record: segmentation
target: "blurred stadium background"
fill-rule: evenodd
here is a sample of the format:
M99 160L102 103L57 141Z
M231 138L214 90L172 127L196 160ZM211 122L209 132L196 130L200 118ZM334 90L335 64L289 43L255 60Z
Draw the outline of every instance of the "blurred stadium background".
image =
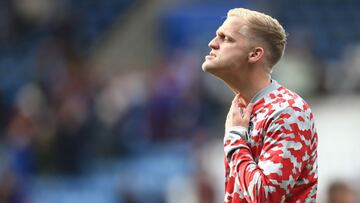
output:
M328 187L335 181L342 181L357 188L360 182L360 134L358 128L360 124L360 0L262 0L245 1L155 0L149 1L128 0L1 0L0 8L0 203L208 203L223 202L223 156L222 141L225 116L233 95L222 82L201 72L201 63L210 49L206 46L225 17L227 10L234 7L250 8L268 13L278 19L289 33L287 50L282 62L276 65L274 78L300 94L309 102L315 115L319 138L319 202L327 202Z

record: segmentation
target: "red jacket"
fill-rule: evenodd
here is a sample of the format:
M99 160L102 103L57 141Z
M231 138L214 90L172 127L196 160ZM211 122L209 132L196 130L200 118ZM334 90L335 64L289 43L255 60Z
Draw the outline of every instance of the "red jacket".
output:
M313 119L313 115L307 103L300 97L294 93L280 85L274 79L271 84L261 91L250 101L255 104L250 121L249 130L242 127L234 127L225 132L224 142L225 160L225 203L235 203L256 202L260 203L301 202L316 202L317 180L317 135Z

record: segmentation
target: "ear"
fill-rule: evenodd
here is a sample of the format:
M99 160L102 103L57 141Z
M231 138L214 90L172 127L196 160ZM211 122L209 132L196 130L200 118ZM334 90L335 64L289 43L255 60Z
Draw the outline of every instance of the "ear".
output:
M259 61L264 55L264 49L261 47L256 47L250 52L249 53L249 59L248 57L249 63L254 63Z

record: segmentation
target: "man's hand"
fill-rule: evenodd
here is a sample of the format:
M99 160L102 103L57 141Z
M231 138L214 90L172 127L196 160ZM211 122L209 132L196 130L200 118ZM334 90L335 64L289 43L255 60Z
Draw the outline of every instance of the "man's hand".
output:
M247 128L249 127L250 117L254 105L250 102L246 107L246 104L244 100L240 95L241 94L237 94L234 98L226 119L225 128L226 132L229 128L236 126L241 126Z

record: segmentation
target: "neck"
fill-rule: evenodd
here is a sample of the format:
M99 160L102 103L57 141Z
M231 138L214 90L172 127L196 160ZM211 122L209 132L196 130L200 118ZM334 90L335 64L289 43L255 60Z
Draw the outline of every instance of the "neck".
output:
M244 76L240 75L241 76L234 74L228 75L230 76L226 78L222 78L227 85L231 88L234 93L235 94L241 93L240 94L240 95L245 101L247 105L255 95L261 90L267 86L271 83L271 76L268 74L263 72L259 73L254 72L249 74L244 74Z

